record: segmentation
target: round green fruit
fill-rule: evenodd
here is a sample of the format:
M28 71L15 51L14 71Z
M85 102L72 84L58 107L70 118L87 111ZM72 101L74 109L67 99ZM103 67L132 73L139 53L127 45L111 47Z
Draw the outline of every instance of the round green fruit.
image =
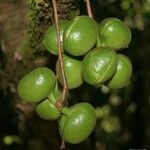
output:
M74 18L69 24L66 28L64 32L64 50L70 54L76 56L84 55L86 53L96 44L97 36L97 26L95 21L89 17L87 16L79 16L75 18Z
M118 54L118 61L117 70L109 82L107 86L112 89L119 89L124 87L128 85L129 84L132 73L132 66L131 62L129 58L121 54Z
M60 115L60 111L51 103L49 99L45 99L45 100L41 102L41 103L36 106L36 111L39 116L43 119L48 120L53 120L58 119Z
M109 47L116 50L126 47L128 47L129 44L131 40L131 33L130 29L125 23L120 20L116 18L109 18L105 19L100 23L98 27L100 43L99 46L104 47Z
M72 58L65 55L63 55L63 61L64 69L66 77L68 88L69 89L73 89L78 87L82 84L83 80L82 82L81 68L82 66L80 61L78 60L72 59ZM61 70L60 65L57 61L56 69L58 73L58 78L61 84L62 86L63 84L63 80Z
M18 84L18 93L21 98L26 102L38 102L47 97L51 91L54 87L54 86L56 79L55 75L54 74L50 69L43 67L38 67L23 77Z
M104 82L110 78L115 72L117 67L117 55L114 51L109 48L96 48L88 53L84 58L82 64L82 75L84 80L88 83L95 86L100 84Z
M65 141L69 143L76 144L81 142L85 140L91 133L95 127L96 123L96 118L95 111L92 105L88 103L80 103L68 108L64 107L62 110L62 113L65 114L61 116L59 124L60 126L60 130L63 137Z
M53 54L57 55L58 53L57 38L56 26L54 25L53 25L49 27L46 32L44 38L43 43L46 49ZM61 43L63 43L63 33L65 28L68 24L69 22L66 20L61 20L59 23L60 31L60 35Z
M60 108L56 108L55 103L62 98L62 92L58 89L57 85L56 85L54 90L49 94L48 98L41 102L36 106L36 111L39 116L43 119L48 120L53 120L58 119L61 113L60 112Z

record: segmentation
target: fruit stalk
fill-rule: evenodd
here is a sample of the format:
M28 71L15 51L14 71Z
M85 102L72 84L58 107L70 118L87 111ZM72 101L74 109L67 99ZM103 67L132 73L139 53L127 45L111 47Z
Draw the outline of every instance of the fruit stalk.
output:
M93 15L91 7L90 0L85 0L87 10L88 14L89 17L93 18Z
M63 104L67 103L66 102L66 98L68 91L65 73L62 59L62 50L60 36L60 31L59 27L58 18L57 9L56 0L52 0L53 7L54 11L54 16L56 27L57 35L57 39L58 53L58 61L59 61L62 74L63 80L63 91L62 96Z
M62 114L66 116L68 115L70 111L69 108L65 107L63 107L61 111Z

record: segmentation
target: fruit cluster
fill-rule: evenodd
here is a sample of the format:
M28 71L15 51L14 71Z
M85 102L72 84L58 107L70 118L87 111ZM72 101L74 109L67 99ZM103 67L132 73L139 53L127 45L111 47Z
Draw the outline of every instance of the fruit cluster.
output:
M98 25L94 20L87 16L79 16L70 21L63 20L59 22L60 27L61 37L61 41L64 52L63 57L63 61L66 74L67 82L69 90L75 88L82 84L82 78L86 82L92 85L96 86L102 84L107 86L112 89L119 89L125 87L129 83L132 71L132 65L130 60L125 56L121 54L117 54L116 51L123 48L128 47L131 40L131 32L128 26L120 20L115 18L109 18L105 19ZM48 28L44 38L43 43L47 49L49 51L54 54L58 54L57 45L57 39L55 25L53 25ZM57 64L56 67L58 71L59 80L62 85L61 71L60 70L59 64ZM75 57L76 56L81 56L85 55L82 62L76 59L71 58L70 55ZM69 56L66 55L69 54Z
M79 16L70 21L64 20L59 21L61 45L63 49L63 56L62 54L64 68L68 89L73 89L79 87L84 81L94 86L100 86L102 83L111 89L119 89L127 86L130 81L132 70L132 66L131 62L128 57L121 54L117 54L116 51L123 48L127 47L131 40L131 32L128 26L120 20L115 18L111 18L105 19L99 24L94 21L94 20L87 16ZM52 70L44 67L39 67L34 70L23 77L20 81L18 85L18 91L19 95L23 100L27 102L36 103L36 111L39 116L44 119L49 120L59 119L60 133L63 137L66 142L73 143L79 143L86 139L90 135L94 128L96 123L96 118L95 111L92 105L88 103L83 102L75 105L71 107L57 107L57 103L62 97L62 92L58 85L58 82L55 75ZM44 38L43 43L47 50L56 55L58 54L57 43L57 35L55 25L51 25L47 30ZM63 82L61 68L59 63L57 61L56 66L56 70L59 82L63 87ZM77 56L81 56L79 61Z

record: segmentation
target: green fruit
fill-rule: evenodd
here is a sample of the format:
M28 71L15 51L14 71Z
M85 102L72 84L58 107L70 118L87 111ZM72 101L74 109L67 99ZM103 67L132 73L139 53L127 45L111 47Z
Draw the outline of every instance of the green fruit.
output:
M88 83L92 85L98 85L102 83L108 79L115 73L117 66L117 56L115 52L109 48L98 48L89 52L84 58L82 64L82 75L84 80Z
M66 107L62 109L62 113L66 114L64 115L62 115L59 122L61 134L62 134L65 141L70 143L75 144L79 143L85 140L91 133L95 127L96 123L96 118L95 111L92 105L88 103L80 103L68 108L66 108Z
M73 59L65 55L63 55L63 61L64 69L66 77L68 88L69 89L71 89L79 87L82 84L83 80L82 82L81 69L81 62L78 60ZM63 80L61 71L60 66L60 65L57 61L56 69L58 73L58 78L61 84L62 86L63 84Z
M56 79L55 75L54 74L50 69L43 67L38 67L23 77L20 81L18 85L18 93L21 98L26 102L38 102L47 97L51 91L54 87L54 86Z
M66 28L64 32L64 50L70 54L76 56L84 55L86 53L96 44L97 36L97 26L94 20L87 16L79 16L75 18L69 23L69 24Z
M131 33L130 29L125 23L118 19L114 18L109 18L105 19L100 23L98 28L99 32L100 44L99 46L104 47L109 47L113 49L117 50L121 48L128 47L129 44L131 40Z
M107 86L112 89L119 89L124 87L128 85L132 74L132 66L131 62L129 58L121 54L118 54L118 61L117 70L115 74L114 74L112 78L109 82Z
M58 119L60 115L60 111L59 108L56 108L55 103L62 98L62 94L60 90L59 92L58 86L57 88L57 84L54 90L54 91L51 92L47 99L46 99L40 103L36 106L36 111L39 116L43 119L48 120L53 120Z
M45 99L45 100L41 102L41 103L36 106L36 111L39 116L43 119L48 120L53 120L58 119L58 118L60 115L60 113L58 109L51 103L49 99Z
M53 25L49 27L46 32L44 38L43 43L46 49L53 54L57 55L58 53L57 38L56 26L54 25ZM65 28L68 24L69 22L66 20L62 20L59 22L60 30L60 35L61 43L63 43L63 33Z

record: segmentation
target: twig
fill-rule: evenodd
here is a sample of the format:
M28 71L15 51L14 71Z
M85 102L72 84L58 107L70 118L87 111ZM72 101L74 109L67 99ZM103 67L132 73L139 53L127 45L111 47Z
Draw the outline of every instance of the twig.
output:
M63 80L63 88L62 99L64 105L66 102L66 98L68 91L66 79L64 68L63 64L62 55L62 50L60 36L60 32L58 18L57 9L56 0L52 0L53 7L54 11L54 17L56 26L57 34L57 39L58 53L58 60L60 64L61 71Z
M60 150L64 150L65 148L65 142L62 136L62 142L60 148Z
M93 15L91 7L90 0L83 0L85 1L88 14L89 17L93 18Z
M63 105L66 104L66 100L67 102L66 98L68 90L67 85L65 73L63 64L62 55L62 49L60 37L60 31L58 19L57 7L56 0L52 0L52 3L54 11L54 17L56 26L57 34L57 38L58 54L58 60L60 64L61 71L63 80L63 85L62 100L61 100L63 103ZM60 148L61 149L65 149L65 142L62 136L61 135L62 141Z

